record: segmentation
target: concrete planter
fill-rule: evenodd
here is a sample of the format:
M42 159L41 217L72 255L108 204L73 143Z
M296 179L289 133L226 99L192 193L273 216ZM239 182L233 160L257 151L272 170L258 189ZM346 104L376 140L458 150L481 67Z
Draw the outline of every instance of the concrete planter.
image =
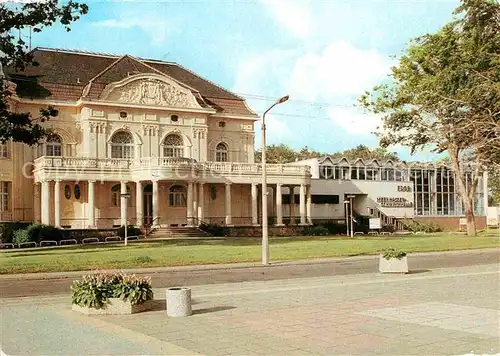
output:
M107 305L106 303L102 309L91 308L89 307L82 307L73 303L72 310L80 312L87 315L125 315L137 313L145 311L151 309L153 304L153 300L148 300L141 304L136 305L132 305L130 301L124 301L119 298L109 298Z
M191 298L191 292L190 288L182 287L175 287L173 288L168 288L166 292L167 315L171 317L184 317L192 315Z
M402 257L401 259L393 258L392 258L388 260L383 257L383 255L379 255L379 271L382 273L408 273L408 267L407 256Z

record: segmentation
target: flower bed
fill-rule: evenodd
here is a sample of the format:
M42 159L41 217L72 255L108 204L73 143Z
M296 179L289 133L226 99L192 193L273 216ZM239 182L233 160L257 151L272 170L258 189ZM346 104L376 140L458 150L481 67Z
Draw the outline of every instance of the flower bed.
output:
M140 278L134 275L129 275L123 272L115 273L98 272L93 274L86 275L80 280L74 281L71 287L72 293L72 309L87 314L130 314L140 312L149 309L154 296L151 285L151 281L149 277Z

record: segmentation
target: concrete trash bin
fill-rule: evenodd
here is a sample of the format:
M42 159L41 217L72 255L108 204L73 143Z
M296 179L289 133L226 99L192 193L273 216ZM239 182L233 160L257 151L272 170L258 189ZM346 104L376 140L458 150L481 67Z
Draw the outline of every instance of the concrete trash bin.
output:
M167 288L166 297L167 315L171 317L183 317L192 315L191 298L191 292L190 288L182 287Z

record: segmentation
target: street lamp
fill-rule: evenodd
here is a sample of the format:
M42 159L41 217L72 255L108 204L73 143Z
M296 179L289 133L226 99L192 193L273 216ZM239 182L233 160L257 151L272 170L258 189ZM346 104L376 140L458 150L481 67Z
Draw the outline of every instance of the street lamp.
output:
M277 105L286 102L289 98L288 94L280 98L267 109L264 113L262 119L262 155L261 159L262 175L262 262L265 266L269 264L269 252L268 229L268 224L267 201L267 186L266 163L266 135L265 116L273 107Z
M128 227L127 209L128 207L128 200L131 196L131 194L129 193L121 193L119 197L124 198L125 202L124 217L125 217L124 238L124 242L125 246L127 245L128 235L127 237Z
M354 224L355 220L353 216L353 200L355 197L355 195L347 195L346 198L347 198L344 202L344 204L346 204L346 213L348 216L347 236L348 235L350 235L351 239L354 235ZM349 207L347 207L348 203Z

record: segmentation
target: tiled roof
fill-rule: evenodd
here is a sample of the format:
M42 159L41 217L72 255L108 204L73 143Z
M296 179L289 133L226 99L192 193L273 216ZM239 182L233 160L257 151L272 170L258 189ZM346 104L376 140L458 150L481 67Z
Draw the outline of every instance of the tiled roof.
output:
M5 72L18 86L18 95L22 97L35 98L48 98L56 100L77 100L82 96L84 87L91 83L85 96L90 99L98 99L101 92L107 84L121 80L131 74L148 73L165 74L187 88L191 89L199 102L201 101L200 95L206 103L221 113L244 115L256 115L245 104L244 99L182 67L175 63L165 62L148 59L140 59L129 56L120 56L116 55L40 48L36 48L32 51L35 61L40 64L35 67L28 67L22 72L14 72L12 68L6 68Z

